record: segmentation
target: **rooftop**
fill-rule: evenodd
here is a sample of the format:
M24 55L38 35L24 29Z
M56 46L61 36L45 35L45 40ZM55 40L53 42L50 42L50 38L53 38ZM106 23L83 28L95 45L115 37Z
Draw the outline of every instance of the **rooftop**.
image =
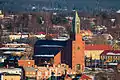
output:
M88 76L84 74L83 74L80 79L80 80L83 79L93 79Z
M120 57L120 50L106 50L102 52L101 55L101 56L110 55L119 55Z
M108 45L100 44L102 45L85 45L85 50L112 50L112 46Z
M61 41L51 40L38 40L35 44L35 48L34 49L35 53L34 56L39 57L53 57L59 52L62 50L63 50L64 47L68 45L69 40L65 41Z
M24 70L27 71L34 71L32 72L36 71L36 69L32 67L24 67Z

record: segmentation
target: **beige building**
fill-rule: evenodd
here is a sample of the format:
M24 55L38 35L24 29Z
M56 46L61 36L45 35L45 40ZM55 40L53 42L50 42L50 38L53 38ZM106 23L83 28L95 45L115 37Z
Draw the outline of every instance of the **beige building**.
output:
M24 67L25 72L25 76L31 78L36 78L36 71L38 70L33 67Z
M103 45L102 44L98 45L87 45L86 44L85 49L84 53L85 51L85 56L88 57L92 57L93 61L95 59L97 59L99 60L100 58L100 54L105 50L112 50L112 46L107 45Z
M85 55L88 57L92 57L93 61L95 59L97 59L99 60L100 58L100 54L105 50L85 50Z
M8 74L7 75L3 75L1 76L1 80L20 80L21 79L20 75Z

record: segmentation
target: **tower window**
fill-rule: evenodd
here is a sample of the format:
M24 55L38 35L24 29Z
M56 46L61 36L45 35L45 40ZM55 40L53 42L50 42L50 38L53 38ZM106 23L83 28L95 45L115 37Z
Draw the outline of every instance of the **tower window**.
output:
M77 50L80 50L80 47L78 46Z
M80 64L77 64L77 70L80 70Z

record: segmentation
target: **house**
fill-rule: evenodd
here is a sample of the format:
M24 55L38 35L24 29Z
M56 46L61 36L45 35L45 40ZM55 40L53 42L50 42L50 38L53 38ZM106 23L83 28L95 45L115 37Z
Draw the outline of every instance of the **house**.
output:
M18 65L24 67L34 67L34 60L18 60Z
M117 69L120 74L120 64L118 62Z
M8 56L7 59L4 60L5 66L14 67L18 67L18 60L21 58L18 56Z
M85 65L88 66L92 66L96 64L99 64L100 60L100 54L106 50L112 50L113 49L112 46L108 45L98 44L100 45L95 44L97 45L85 45L85 59L86 57L85 61ZM95 64L95 62L96 62L96 63Z
M7 73L4 75L7 75L3 77L8 78L9 76L16 76L16 74L18 78L20 76L20 79L25 79L24 78L24 72L22 68L0 68L0 73L2 74ZM4 78L3 80L5 80ZM12 78L13 77L11 77L11 78ZM7 80L8 80L8 79L7 78ZM16 80L17 80L17 79L16 78ZM19 80L19 79L18 79L18 80Z
M25 77L27 78L31 78L36 79L36 71L38 70L33 67L24 67L25 73Z
M103 66L113 67L116 66L116 68L120 60L120 50L107 50L103 51L100 55L100 59L102 63L100 63L104 65Z
M68 76L65 76L64 80L72 80L72 78Z
M108 45L102 45L104 44L99 45L95 44L97 45L85 45L85 56L90 57L92 57L92 59L100 59L100 54L105 50L112 50L112 46Z
M91 80L93 79L88 76L84 74L80 77L80 80Z
M21 80L21 76L17 74L5 74L1 76L1 80Z
M22 75L22 71L23 72L21 68L0 68L0 73L6 73L13 74L17 74Z
M29 44L21 43L6 43L8 44L3 44L4 47L10 48L14 48L19 47L24 48L29 47Z
M37 75L37 80L43 79L46 78L46 79L50 77L51 75L51 71L47 70L49 69L45 67L38 67L37 73L36 77Z

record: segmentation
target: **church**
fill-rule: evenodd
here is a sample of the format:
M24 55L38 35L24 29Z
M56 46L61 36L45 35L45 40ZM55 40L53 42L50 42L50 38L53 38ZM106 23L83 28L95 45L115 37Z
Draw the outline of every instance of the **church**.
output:
M70 36L70 39L64 41L48 40L40 40L36 41L35 45L34 46L34 57L33 55L36 65L38 65L39 66L43 64L48 63L52 60L53 60L53 64L56 65L61 64L61 63L69 65L70 68L74 70L80 70L81 72L84 71L85 64L83 63L85 63L84 56L85 44L83 40L82 42L82 36L80 32L80 19L76 10L75 15L72 22L72 28Z

